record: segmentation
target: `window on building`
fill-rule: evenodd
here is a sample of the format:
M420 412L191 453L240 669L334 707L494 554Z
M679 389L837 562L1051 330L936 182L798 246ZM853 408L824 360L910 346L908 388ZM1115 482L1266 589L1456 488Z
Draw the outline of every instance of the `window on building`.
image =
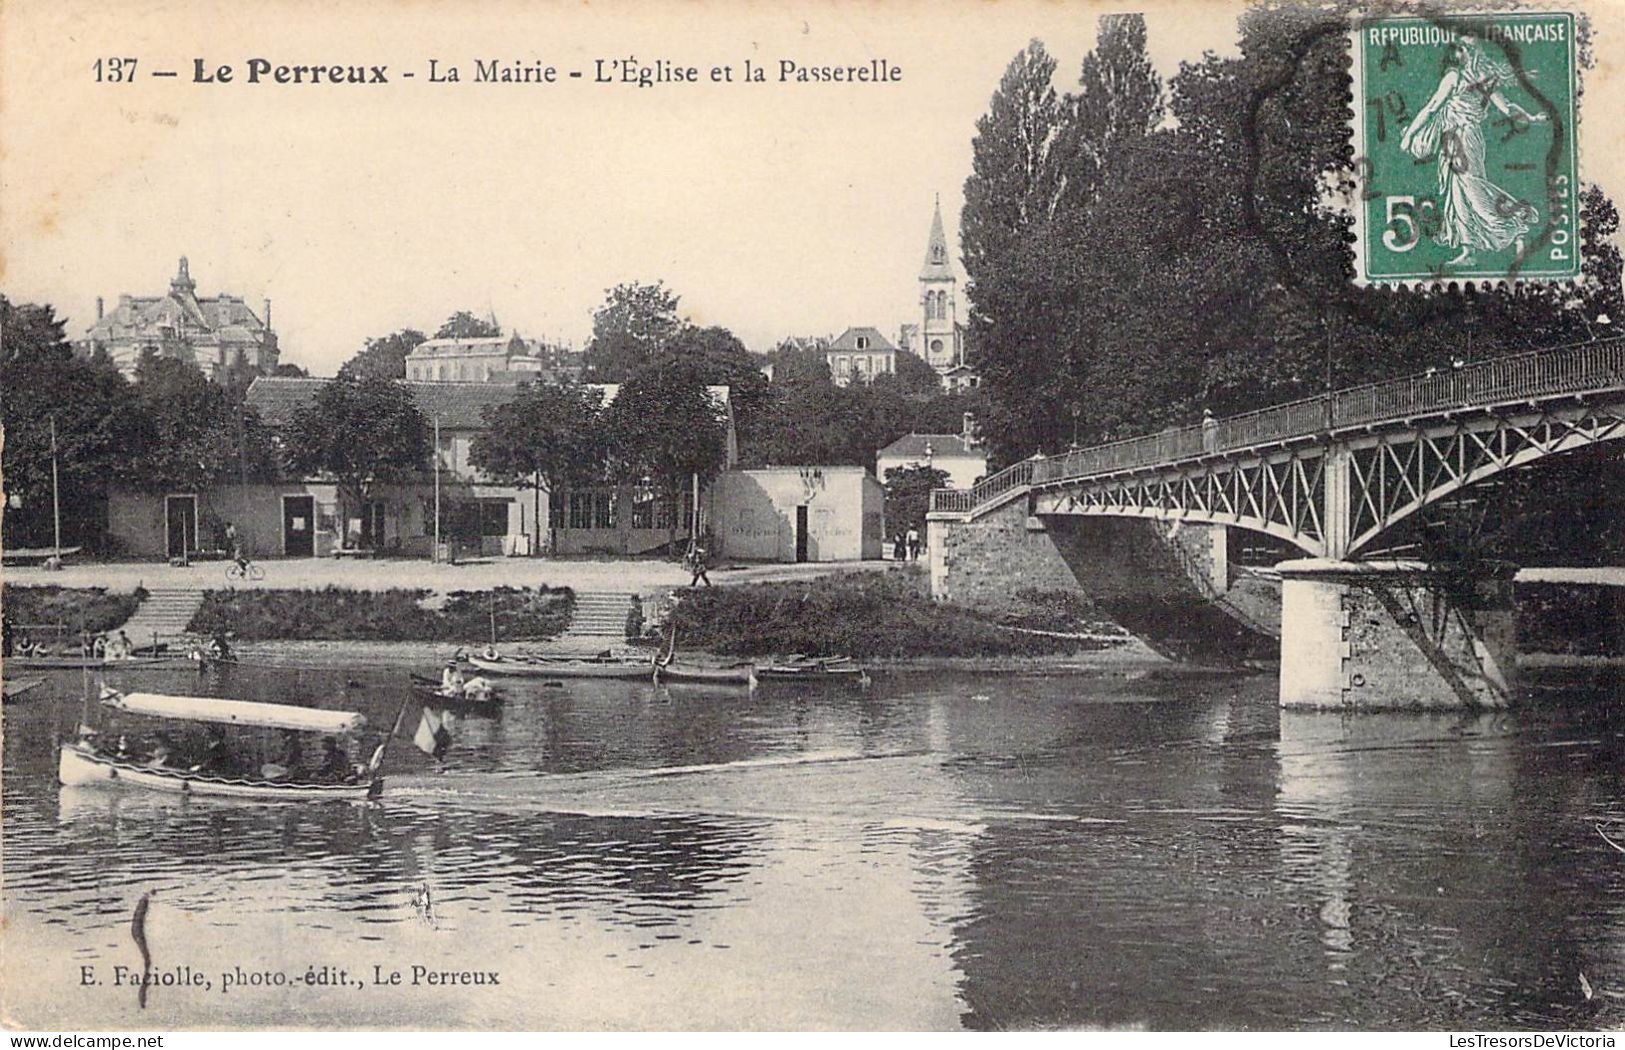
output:
M606 530L615 528L615 494L611 491L601 491L595 494L593 528Z
M577 530L591 529L592 524L593 492L572 492L569 497L569 528Z
M548 502L549 528L557 530L561 530L567 528L565 511L567 496L562 493L550 493Z
M866 350L869 346L869 339L865 336L858 336L856 340L856 348L860 350Z
M632 529L651 529L655 527L655 512L656 500L652 494L639 494L634 499L632 505Z

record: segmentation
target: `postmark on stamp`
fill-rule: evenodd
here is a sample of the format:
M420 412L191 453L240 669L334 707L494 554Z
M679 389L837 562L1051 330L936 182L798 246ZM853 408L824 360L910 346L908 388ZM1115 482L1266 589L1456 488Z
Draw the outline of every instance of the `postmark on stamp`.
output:
M1373 16L1355 23L1353 145L1360 192L1356 207L1356 281L1378 285L1510 280L1561 281L1579 278L1577 82L1574 15L1555 11L1441 17Z

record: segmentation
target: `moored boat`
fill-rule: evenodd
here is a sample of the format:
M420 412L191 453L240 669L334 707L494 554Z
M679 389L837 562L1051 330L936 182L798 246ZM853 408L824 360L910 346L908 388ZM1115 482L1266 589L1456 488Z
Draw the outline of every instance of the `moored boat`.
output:
M154 667L173 667L183 665L190 661L190 654L166 652L152 655L136 655L125 658L110 658L72 654L7 657L3 662L9 667L40 670L81 669L114 671L119 670L130 670Z
M79 741L60 745L58 779L63 785L131 787L173 793L262 800L365 800L379 797L384 784L380 771L384 749L380 745L367 766L353 767L342 777L321 777L285 770L278 776L230 775L204 769L203 762L189 766L170 763L166 748L144 757L123 753L122 740L119 749L98 748L95 735L82 729ZM119 713L169 721L284 731L291 734L319 733L331 738L355 736L367 725L361 713L204 697L120 691L103 687L101 705Z
M657 660L653 669L653 679L656 683L667 682L700 683L752 686L756 685L756 668L752 662L740 662L723 665L713 665L672 658L662 662Z
M45 682L43 678L24 678L22 679L6 679L0 689L5 700L11 700L19 698Z
M848 682L866 686L870 680L866 670L848 657L811 657L795 654L783 660L758 668L755 673L759 682Z
M488 674L519 677L552 678L646 679L651 674L651 660L644 658L624 658L609 656L584 657L564 656L506 656L472 655L467 658L471 665Z

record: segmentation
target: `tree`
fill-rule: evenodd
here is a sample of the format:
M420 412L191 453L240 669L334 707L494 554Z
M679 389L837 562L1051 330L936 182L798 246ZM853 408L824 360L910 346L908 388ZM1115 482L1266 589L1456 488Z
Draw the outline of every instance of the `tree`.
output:
M461 339L494 337L501 334L499 326L492 320L482 320L467 310L454 313L437 330L434 337L438 339L453 338Z
M156 354L149 350L139 358L134 379L137 403L151 425L153 440L132 463L136 484L149 491L198 491L224 483L268 480L276 474L276 451L256 412L220 384L213 383L190 361Z
M672 340L685 325L677 313L679 298L660 282L651 285L631 281L607 290L605 301L593 314L593 335L585 351L585 364L593 381L609 383L625 382Z
M665 358L640 370L623 383L606 413L606 429L615 475L627 482L651 481L675 507L694 476L706 482L727 462L726 423L721 408L712 400L702 373L682 359ZM674 516L668 546L675 549L676 525Z
M767 356L773 372L773 384L779 386L800 383L830 384L832 380L827 353L831 340L827 337L788 337L780 342Z
M43 546L53 542L52 429L54 424L59 498L65 541L76 545L99 540L102 517L101 497L109 483L132 480L136 461L153 442L152 428L126 381L109 362L86 361L74 355L63 334L63 324L50 305L14 304L0 295L0 424L5 430L0 465L9 505L4 514L4 542L7 547Z
M270 375L274 377L283 378L309 378L311 373L305 368L295 363L289 362L279 362Z
M427 338L422 332L408 328L380 337L368 338L363 348L348 360L339 370L339 374L357 378L375 376L391 379L404 379L407 373L405 362L410 353ZM448 320L447 327L458 319L471 316L463 312Z
M290 466L300 474L331 477L336 484L345 519L359 515L377 485L407 480L427 467L430 451L428 424L404 383L377 376L340 376L324 384L312 400L295 413L284 435L286 455Z
M515 400L485 410L486 429L474 439L470 454L471 463L491 476L512 480L515 485L536 489L536 550L540 549L540 492L545 488L551 501L570 488L597 479L603 472L605 453L602 419L602 392L573 384L555 385L537 383L522 387ZM557 534L550 534L549 550L557 550Z
M899 349L895 355L895 369L893 373L876 375L872 384L878 388L891 388L907 397L918 398L929 398L941 393L942 387L941 377L924 359L909 351Z
M884 476L885 498L885 516L888 528L894 533L912 528L924 531L926 514L928 509L931 490L947 487L949 476L945 471L926 465L887 468Z
M770 405L771 393L759 361L730 330L719 326L701 327L687 325L673 335L656 357L679 361L695 372L708 384L728 387L737 427L743 430L753 426Z

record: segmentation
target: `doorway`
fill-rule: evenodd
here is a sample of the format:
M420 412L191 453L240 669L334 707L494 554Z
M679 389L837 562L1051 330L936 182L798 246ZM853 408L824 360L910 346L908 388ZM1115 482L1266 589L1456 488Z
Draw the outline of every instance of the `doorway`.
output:
M315 511L314 497L309 495L286 495L282 497L283 511L283 539L284 555L292 557L314 557Z
M361 531L361 547L382 551L385 545L386 504L382 501L371 501L364 504Z
M166 556L172 558L184 558L197 549L197 498L193 495L172 495L165 498L166 536Z
M795 538L795 562L802 563L808 561L809 549L808 527L809 509L807 505L799 505L796 509Z

